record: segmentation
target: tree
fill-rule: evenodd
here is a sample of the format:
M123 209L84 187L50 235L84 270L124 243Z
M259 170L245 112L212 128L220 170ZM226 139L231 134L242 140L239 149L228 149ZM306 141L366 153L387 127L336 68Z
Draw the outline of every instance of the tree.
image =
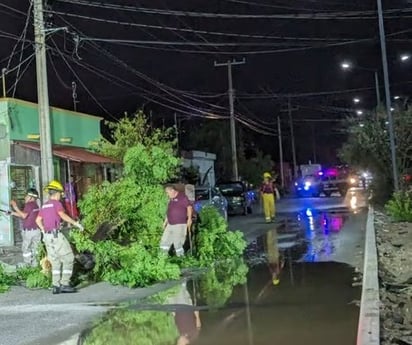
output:
M153 146L156 146L170 152L174 151L176 145L176 141L174 138L175 129L173 127L167 128L152 128L149 123L147 118L141 110L132 116L126 116L117 122L106 121L105 124L109 128L110 134L109 139L101 138L95 149L101 154L121 160L123 159L128 149L138 144L141 144L149 148Z
M374 118L363 119L361 122L357 119L352 118L347 120L347 139L340 151L340 156L342 160L351 165L359 168L371 170L374 175L374 193L379 201L384 201L391 195L393 183L391 154L387 121L384 120L384 115L380 113L378 119ZM398 172L401 177L412 167L412 111L410 110L398 110L394 112L394 131L396 143L396 155Z

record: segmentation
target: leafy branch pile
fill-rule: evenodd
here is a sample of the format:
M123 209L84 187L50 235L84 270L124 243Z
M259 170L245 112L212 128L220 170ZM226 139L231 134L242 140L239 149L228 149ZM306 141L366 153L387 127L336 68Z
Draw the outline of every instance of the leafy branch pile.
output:
M240 257L246 247L246 243L241 232L237 231L233 232L228 231L228 227L227 223L214 207L208 206L202 209L199 216L199 221L197 224L195 239L195 249L194 256L197 261L197 265L204 267L210 267L210 265L216 262L220 262L226 260L232 260Z
M107 182L90 188L79 206L84 217L82 221L86 229L84 233L72 232L72 239L77 251L92 253L95 261L92 278L97 281L101 280L132 287L146 286L155 282L178 278L180 274L179 265L159 251L159 244L163 229L162 225L166 211L167 199L162 185L176 177L180 167L180 160L176 156L174 149L174 141L170 139L171 129L151 130L143 114L139 113L135 117L122 119L118 123L108 126L113 130L112 141L102 140L98 148L102 154L122 159L124 164L122 176L115 182ZM201 214L196 237L196 251L191 259L192 264L198 266L209 266L216 261L238 257L242 254L245 243L240 233L229 232L226 223L214 209L206 208Z

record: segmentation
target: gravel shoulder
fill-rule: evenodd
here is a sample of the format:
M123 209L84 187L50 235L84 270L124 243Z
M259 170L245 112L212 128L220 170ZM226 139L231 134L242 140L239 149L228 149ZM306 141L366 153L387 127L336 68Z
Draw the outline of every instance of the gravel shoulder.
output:
M380 295L381 305L380 311L381 319L381 345L404 344L402 345L412 344L412 257L411 253L412 243L412 223L393 223L388 216L381 212L375 210L375 229L377 237L377 244L379 263Z

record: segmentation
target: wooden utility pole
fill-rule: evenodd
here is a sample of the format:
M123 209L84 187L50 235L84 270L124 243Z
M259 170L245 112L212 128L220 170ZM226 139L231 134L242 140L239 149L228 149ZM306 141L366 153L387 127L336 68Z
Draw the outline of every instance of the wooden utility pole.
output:
M34 26L35 40L36 66L37 83L38 103L40 142L41 165L42 187L46 186L54 177L52 149L50 119L48 90L45 36L43 12L43 0L34 0L33 5Z
M277 118L278 134L279 149L280 165L281 184L282 187L284 187L284 174L283 155L283 146L282 142L281 123L279 115Z
M232 175L234 180L236 181L239 179L238 166L237 156L236 135L236 127L234 113L234 93L232 77L232 65L238 65L245 64L247 60L243 59L242 61L229 60L225 63L219 63L215 62L214 65L215 67L228 66L228 89L230 112L230 121L231 143L232 167Z

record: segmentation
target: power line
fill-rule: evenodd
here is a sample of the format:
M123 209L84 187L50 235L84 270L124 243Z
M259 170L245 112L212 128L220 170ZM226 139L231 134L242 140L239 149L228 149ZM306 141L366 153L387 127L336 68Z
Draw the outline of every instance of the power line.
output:
M113 115L100 103L83 82L74 70L67 61L66 59L60 50L57 46L53 39L52 40L52 41L57 51L67 66L79 82L85 90L98 106L108 115L112 118L116 120L117 120L115 116Z
M358 38L336 38L302 37L279 36L236 33L223 32L204 30L199 30L175 27L159 25L144 24L132 22L128 22L120 21L112 19L106 19L83 15L53 10L54 11L46 11L53 14L78 18L86 20L90 20L109 24L113 24L134 27L154 29L160 30L177 31L196 34L210 35L228 37L248 38L261 39L276 39L280 40L303 41L346 41L355 40Z
M171 10L165 10L150 8L120 5L98 3L90 1L72 0L56 0L59 2L101 8L123 11L129 11L147 14L180 16L202 18L235 19L316 19L329 20L342 19L346 20L361 19L376 19L376 11L372 10L366 11L351 11L329 12L322 12L306 14L238 14L216 13L200 12ZM385 11L386 14L395 13L409 13L412 9L393 9Z

